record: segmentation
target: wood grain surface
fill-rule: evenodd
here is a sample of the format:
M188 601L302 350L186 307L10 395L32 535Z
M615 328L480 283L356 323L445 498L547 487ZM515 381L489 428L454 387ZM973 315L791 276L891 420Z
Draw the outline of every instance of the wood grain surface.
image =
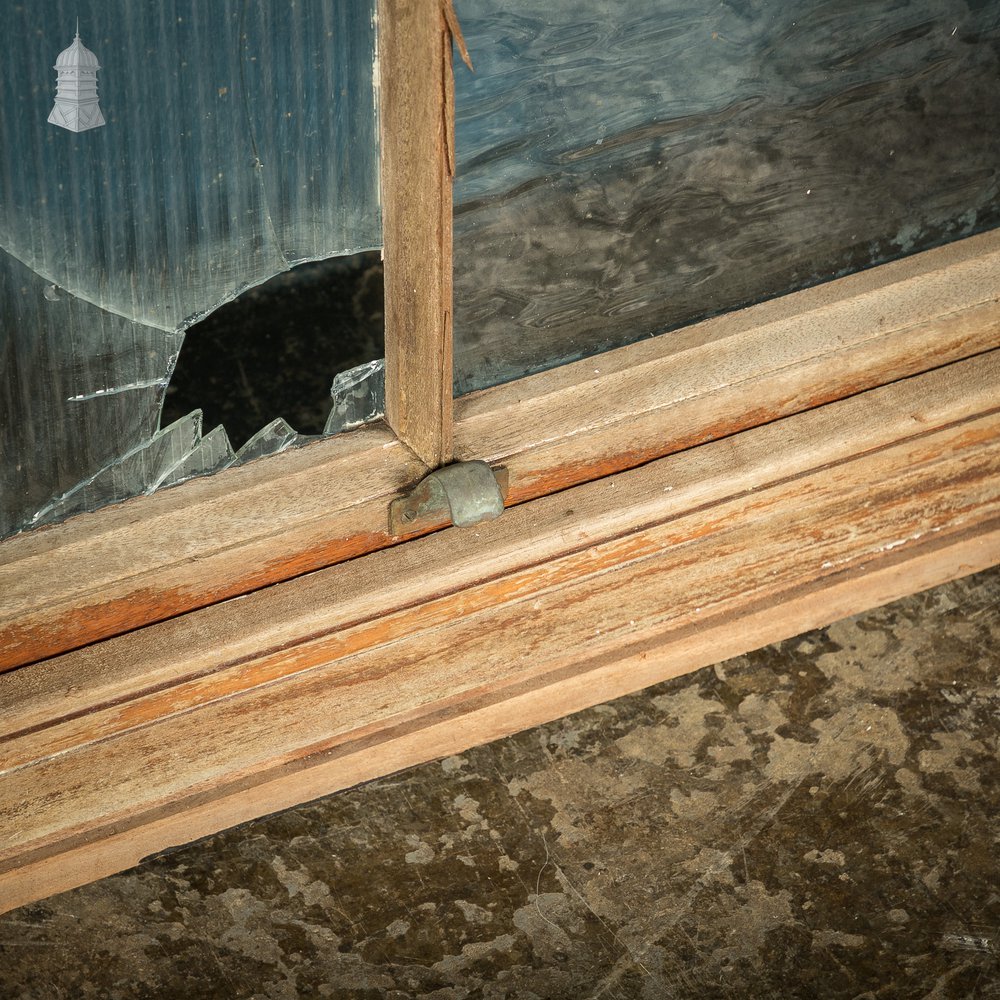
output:
M0 909L130 865L143 855L256 815L522 728L1000 561L1000 352L995 351L703 445L509 510L497 522L439 533L14 672L0 677Z
M385 271L386 419L402 441L431 468L446 464L451 458L452 412L452 317L451 240L454 89L451 66L452 46L447 5L438 0L379 0L381 142Z
M480 458L511 469L510 505L594 479L1000 345L1000 235L993 232L716 319L457 401L456 458ZM389 501L424 476L428 468L383 425L375 424L316 444L0 542L0 670L36 661L394 544L386 523Z

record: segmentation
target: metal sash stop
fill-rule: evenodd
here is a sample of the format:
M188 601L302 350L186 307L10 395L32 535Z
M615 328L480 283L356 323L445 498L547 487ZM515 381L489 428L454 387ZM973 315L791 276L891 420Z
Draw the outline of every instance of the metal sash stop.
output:
M406 534L447 521L458 527L464 527L500 517L508 488L508 474L505 468L492 469L486 462L475 460L445 466L429 474L407 495L392 501L389 508L389 532L395 536Z

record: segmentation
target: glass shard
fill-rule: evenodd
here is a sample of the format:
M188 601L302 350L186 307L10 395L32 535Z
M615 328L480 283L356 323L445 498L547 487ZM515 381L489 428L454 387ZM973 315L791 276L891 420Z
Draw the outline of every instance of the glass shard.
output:
M308 439L300 435L281 418L276 418L263 428L241 447L236 456L235 464L242 464L267 455L275 454L297 444L303 443Z
M334 378L330 392L333 402L324 430L325 435L335 434L379 418L384 415L385 389L384 359L377 359L341 373Z
M168 470L161 480L153 484L150 490L175 485L188 479L215 473L233 464L235 456L224 428L220 424L202 438L178 463Z

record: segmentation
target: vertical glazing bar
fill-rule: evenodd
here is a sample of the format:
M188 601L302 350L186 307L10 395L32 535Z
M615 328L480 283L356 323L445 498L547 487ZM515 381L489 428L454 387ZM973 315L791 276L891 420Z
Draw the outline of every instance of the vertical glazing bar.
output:
M386 375L386 419L400 439L431 468L447 463L452 455L452 191L453 159L450 148L453 107L450 13L439 0L379 0L379 55L382 182L385 271Z

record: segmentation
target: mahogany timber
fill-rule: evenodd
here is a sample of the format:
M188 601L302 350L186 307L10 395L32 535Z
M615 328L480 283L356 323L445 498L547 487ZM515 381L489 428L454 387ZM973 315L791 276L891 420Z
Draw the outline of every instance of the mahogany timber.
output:
M455 23L449 0L379 0L380 110L386 312L386 419L402 441L431 469L450 461L452 444L452 261L453 93L451 24Z
M458 400L455 457L478 458L510 468L512 505L878 386L1000 345L1000 231L976 237ZM36 661L393 544L385 515L391 499L421 479L428 469L382 425L372 425L316 444L0 542L0 670Z
M509 510L496 522L436 534L0 676L0 911L133 864L144 855L311 797L503 735L1000 561L1000 351L994 351L712 442Z

